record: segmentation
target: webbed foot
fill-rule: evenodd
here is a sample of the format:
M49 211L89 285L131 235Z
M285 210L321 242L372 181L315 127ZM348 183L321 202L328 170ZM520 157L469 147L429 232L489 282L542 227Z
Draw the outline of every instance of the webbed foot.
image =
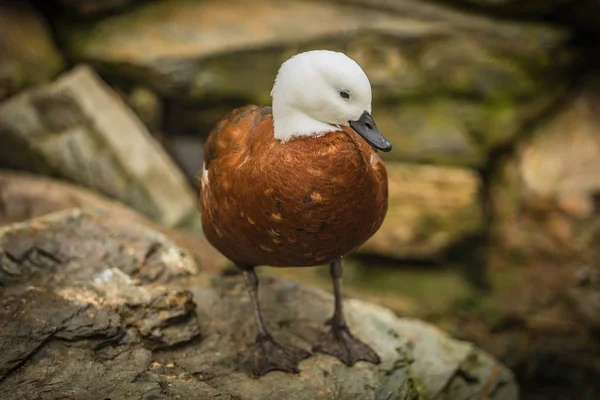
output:
M252 370L254 374L261 376L268 372L277 370L286 372L297 373L299 372L298 366L299 362L311 356L311 353L302 349L292 346L284 346L279 344L269 335L259 335L256 339L254 350L252 356Z
M313 351L315 351L331 355L337 358L345 364L351 366L360 361L364 361L376 364L380 364L380 359L376 352L363 342L353 336L346 324L338 325L328 322L331 327L328 333L321 338L319 344L313 347Z

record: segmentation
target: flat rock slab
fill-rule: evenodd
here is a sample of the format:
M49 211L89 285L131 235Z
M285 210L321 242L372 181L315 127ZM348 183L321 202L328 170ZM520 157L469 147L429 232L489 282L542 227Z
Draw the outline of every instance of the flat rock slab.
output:
M123 220L114 220L75 209L0 228L0 320L2 324L0 339L0 398L9 400L26 398L131 399L221 398L226 399L462 399L483 398L509 400L519 398L513 374L488 355L467 343L453 340L437 329L418 320L398 319L388 309L355 300L346 301L348 321L352 329L382 356L379 367L361 362L350 369L330 356L317 354L301 363L299 376L275 372L258 379L249 375L247 357L255 332L251 307L240 276L220 277L203 274L190 257L159 233ZM329 294L284 281L262 279L261 294L266 322L280 341L308 348L325 329L323 322L331 312L333 299Z
M199 224L195 197L184 176L135 115L89 67L78 66L52 83L21 94L0 105L0 166L16 168L65 178L119 200L157 221L168 226Z

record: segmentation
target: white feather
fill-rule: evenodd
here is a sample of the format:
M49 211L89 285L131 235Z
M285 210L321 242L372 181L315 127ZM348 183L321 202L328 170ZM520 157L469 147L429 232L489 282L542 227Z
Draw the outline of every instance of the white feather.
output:
M358 120L365 110L371 113L371 86L367 76L356 62L342 53L324 50L316 50L298 54L283 63L278 73L271 91L275 138L284 142L296 136L320 136L333 131L339 130L339 126L347 126L350 121ZM340 94L341 90L349 93L349 98L345 99Z
M202 169L202 171L201 182L203 186L206 185L208 185L209 181L209 177L207 167L206 169L206 164L203 160Z

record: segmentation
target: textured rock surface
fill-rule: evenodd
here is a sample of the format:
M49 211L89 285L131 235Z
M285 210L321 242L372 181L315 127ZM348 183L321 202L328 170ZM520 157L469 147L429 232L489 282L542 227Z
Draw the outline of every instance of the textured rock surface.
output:
M64 65L64 60L54 43L49 29L45 22L26 1L13 2L0 1L0 100L4 97L12 94L23 88L47 82L60 72Z
M240 277L212 278L200 272L192 259L159 234L123 220L112 220L73 210L0 229L0 298L3 327L0 339L0 396L6 400L26 398L53 399L60 397L83 399L114 398L147 398L302 399L471 399L475 397L509 400L517 398L517 389L511 373L485 353L466 343L452 340L436 329L416 320L398 319L387 309L354 300L347 301L349 325L380 353L383 361L380 367L361 363L350 369L326 355L315 355L301 364L301 373L297 376L274 372L258 380L248 376L245 356L255 333L250 306ZM323 321L331 311L332 296L286 282L264 279L261 293L267 323L281 341L307 347L324 331Z
M0 150L0 166L23 169L34 172L62 177L94 189L110 197L120 200L159 222L169 226L199 224L195 196L183 175L134 114L89 68L80 66L66 74L52 84L23 93L0 105L0 139L3 144Z
M363 8L338 3L262 0L249 6L245 0L223 1L206 1L154 2L140 5L128 12L89 25L65 21L58 25L65 45L73 58L91 63L107 76L141 83L169 97L202 103L198 107L206 116L206 103L219 110L222 103L243 102L270 103L269 93L276 71L283 60L301 50L324 48L343 51L358 61L370 77L376 102L374 114L397 147L389 158L455 163L463 165L481 165L486 159L489 150L510 140L526 122L547 106L563 86L563 70L568 60L564 32L543 26L492 22L483 18L471 17L422 2L374 2L373 7Z
M479 177L473 172L465 169L406 164L389 162L386 165L389 181L389 200L388 213L380 230L362 247L360 251L401 259L414 259L435 261L441 259L448 247L465 237L483 229L483 214L480 199L481 183Z
M0 226L23 221L55 212L75 208L82 208L92 211L100 211L106 213L112 218L130 221L157 230L166 235L178 245L190 251L206 271L216 272L222 270L229 262L208 243L204 236L197 232L192 233L163 227L121 203L107 198L90 190L70 184L66 182L16 171L0 170Z

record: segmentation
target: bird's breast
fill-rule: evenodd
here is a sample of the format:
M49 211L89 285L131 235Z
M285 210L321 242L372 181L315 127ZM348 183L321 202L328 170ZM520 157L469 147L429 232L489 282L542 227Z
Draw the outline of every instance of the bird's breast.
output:
M291 266L316 265L326 263L345 255L366 241L381 225L387 209L387 181L374 167L370 153L366 154L345 136L336 135L322 140L315 139L304 146L301 142L271 146L267 154L240 154L229 160L221 160L213 165L203 189L203 215L204 229L208 239L223 253L235 262L254 265Z

